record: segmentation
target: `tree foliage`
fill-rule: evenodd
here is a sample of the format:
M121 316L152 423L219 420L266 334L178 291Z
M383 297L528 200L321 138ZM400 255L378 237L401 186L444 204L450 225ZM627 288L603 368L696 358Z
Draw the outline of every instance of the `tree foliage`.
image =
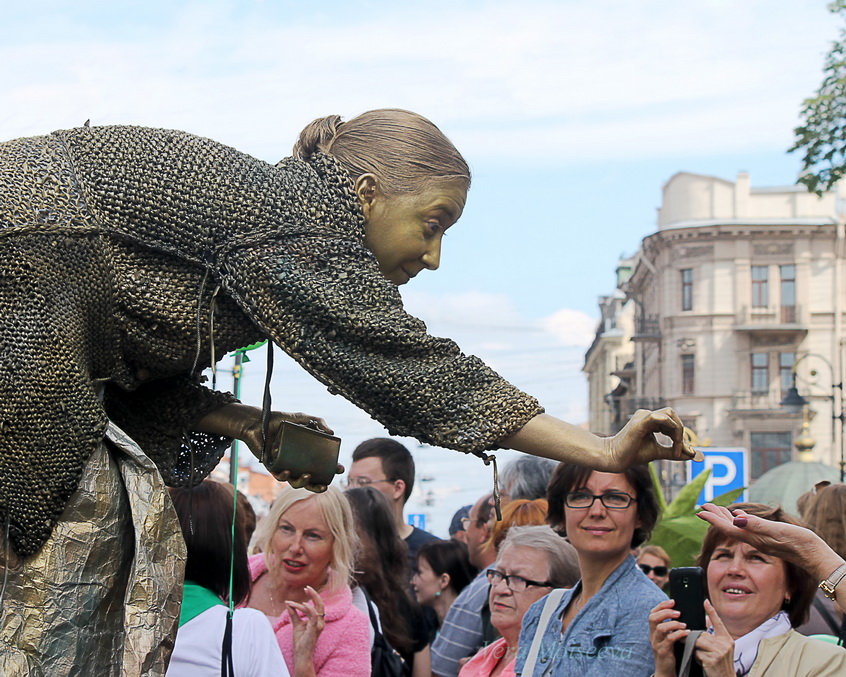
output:
M795 141L789 152L803 151L802 175L798 181L819 195L832 188L837 181L846 175L846 26L840 28L838 39L833 42L825 60L823 80L815 96L804 101L800 113L802 124L794 129ZM829 10L846 20L846 0L837 0L829 4Z

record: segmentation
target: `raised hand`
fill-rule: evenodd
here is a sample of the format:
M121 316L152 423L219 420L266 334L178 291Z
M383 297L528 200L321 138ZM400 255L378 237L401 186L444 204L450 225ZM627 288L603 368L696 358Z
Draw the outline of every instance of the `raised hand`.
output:
M319 594L310 586L306 586L305 590L311 602L301 603L286 600L287 611L291 620L293 631L294 657L294 677L309 677L314 674L313 655L317 640L325 626L325 611L323 601Z
M777 521L763 519L740 510L730 511L728 508L705 503L697 516L710 524L732 540L744 542L762 551L803 567L807 565L806 558L808 554L806 548L811 547L820 539L810 530L799 526Z
M701 460L702 455L694 450L684 438L684 425L673 409L666 408L655 411L641 410L636 411L624 427L613 437L605 438L606 450L610 460L610 471L619 472L634 464L643 464L655 459L688 460ZM655 433L660 433L671 439L671 445L662 445L655 436Z

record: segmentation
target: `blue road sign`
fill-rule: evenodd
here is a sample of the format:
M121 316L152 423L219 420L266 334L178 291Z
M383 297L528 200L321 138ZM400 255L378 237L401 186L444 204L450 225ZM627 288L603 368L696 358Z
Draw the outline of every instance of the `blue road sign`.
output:
M689 482L705 470L711 468L712 472L697 500L698 504L709 502L715 497L735 489L749 486L748 472L749 474L748 453L745 448L726 448L709 447L697 449L703 452L705 458L703 462L691 461L689 467ZM746 500L746 490L737 500L741 501Z
M407 515L407 522L408 524L423 530L426 530L426 515L422 513L411 513Z

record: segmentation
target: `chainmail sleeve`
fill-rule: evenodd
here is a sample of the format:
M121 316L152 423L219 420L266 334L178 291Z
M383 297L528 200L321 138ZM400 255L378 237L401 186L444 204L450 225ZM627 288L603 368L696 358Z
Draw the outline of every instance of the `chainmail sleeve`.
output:
M113 386L108 387L104 399L108 416L141 447L156 464L166 484L170 486L192 486L201 481L213 470L232 441L232 438L190 430L190 426L215 409L238 400L231 394L206 388L184 376L158 380L130 392Z

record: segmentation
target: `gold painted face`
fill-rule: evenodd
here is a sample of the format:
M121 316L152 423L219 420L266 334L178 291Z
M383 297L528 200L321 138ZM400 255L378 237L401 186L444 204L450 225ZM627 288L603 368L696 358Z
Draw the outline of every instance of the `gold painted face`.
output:
M408 193L387 196L380 190L377 179L370 174L359 177L356 183L356 191L362 203L365 219L365 242L375 256L385 277L396 285L403 285L424 269L434 270L439 267L442 241L445 231L457 221L463 211L467 193L464 179L451 179L433 183L418 193Z

